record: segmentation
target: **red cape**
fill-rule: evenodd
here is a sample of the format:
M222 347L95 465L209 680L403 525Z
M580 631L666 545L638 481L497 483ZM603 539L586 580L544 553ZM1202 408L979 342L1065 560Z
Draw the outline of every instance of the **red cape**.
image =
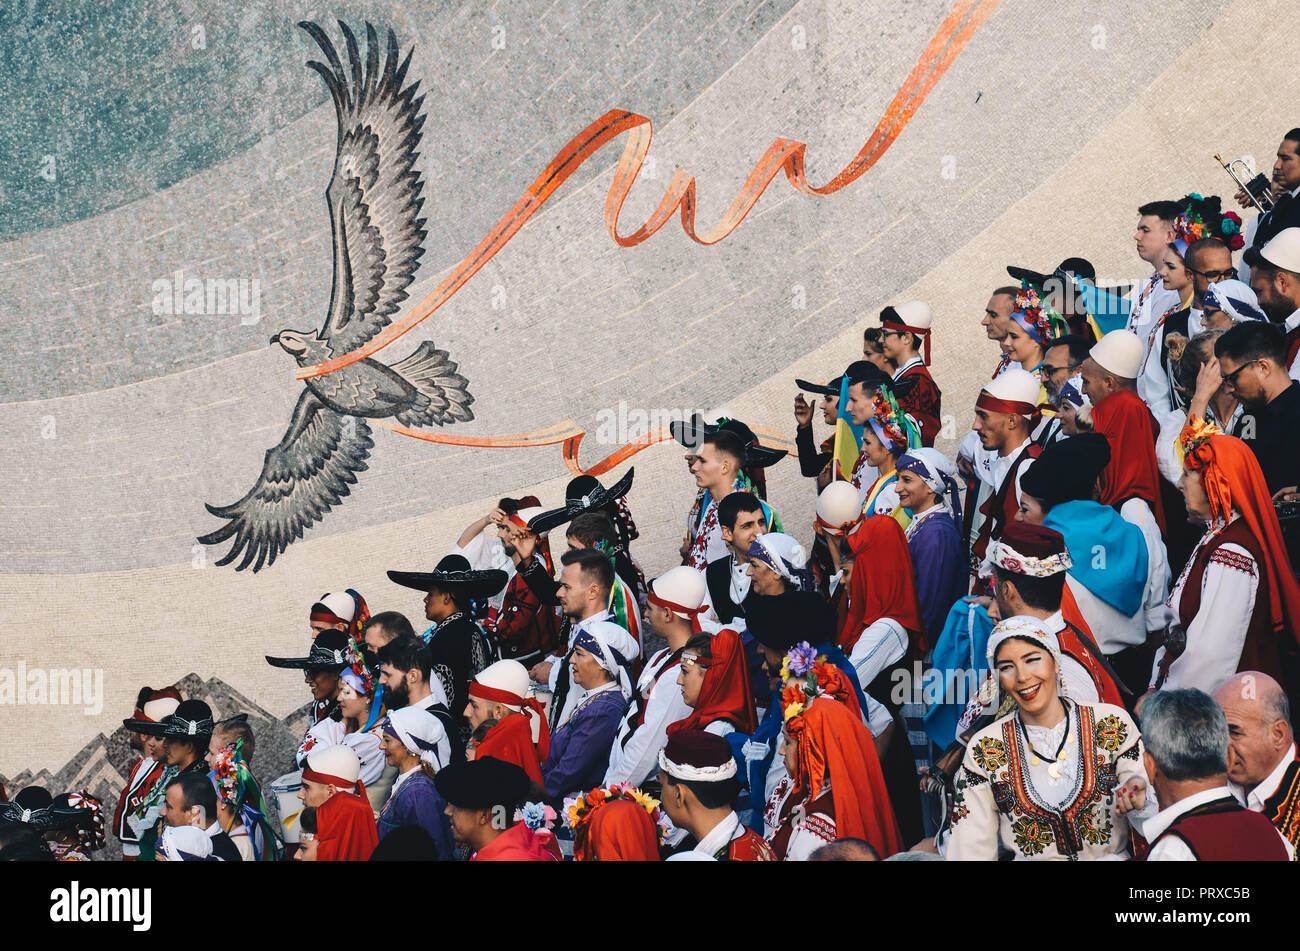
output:
M1162 534L1166 527L1160 488L1160 477L1155 452L1155 429L1151 414L1145 403L1133 391L1121 390L1111 394L1095 405L1092 413L1095 431L1106 436L1110 446L1111 458L1101 475L1101 504L1117 507L1128 498L1137 497L1148 502Z
M908 630L914 652L919 656L926 650L925 632L910 553L903 530L895 519L887 515L874 515L867 518L857 530L847 537L855 558L854 568L849 583L849 601L844 625L841 630L839 647L848 655L866 627L883 617L892 618Z
M337 792L316 809L318 849L317 861L367 861L378 843L376 823L369 800L347 792Z
M555 856L531 829L522 822L518 822L472 856L471 861L556 861Z
M476 758L491 757L517 765L527 773L530 779L539 785L543 785L538 749L532 741L530 718L521 713L511 713L491 728L476 749Z

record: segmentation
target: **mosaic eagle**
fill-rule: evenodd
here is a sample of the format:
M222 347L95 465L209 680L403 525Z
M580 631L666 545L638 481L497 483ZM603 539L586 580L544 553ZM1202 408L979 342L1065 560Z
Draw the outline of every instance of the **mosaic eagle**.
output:
M327 62L307 63L324 79L336 109L338 133L334 170L326 192L333 243L333 280L328 314L321 328L307 332L284 330L272 338L304 368L341 356L364 344L389 324L406 295L423 252L422 177L414 169L424 118L416 81L403 89L412 51L400 62L396 35L389 29L383 66L376 29L366 23L367 55L363 63L355 34L340 20L347 56L347 67L323 30L313 22L299 24L319 46ZM282 441L267 452L258 481L242 499L228 506L205 505L209 512L227 523L197 540L207 546L234 540L218 566L240 559L235 570L268 566L295 540L349 493L373 446L367 419L393 417L406 427L441 425L473 419L467 383L448 354L426 341L404 360L390 366L368 358L329 373L307 378Z

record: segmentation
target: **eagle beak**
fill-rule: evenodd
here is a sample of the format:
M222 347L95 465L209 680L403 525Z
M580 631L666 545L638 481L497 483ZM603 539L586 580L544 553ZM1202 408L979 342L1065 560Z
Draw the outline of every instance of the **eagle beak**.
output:
M279 338L280 336L278 332L277 334L271 337L269 343L271 344L275 344L279 343Z

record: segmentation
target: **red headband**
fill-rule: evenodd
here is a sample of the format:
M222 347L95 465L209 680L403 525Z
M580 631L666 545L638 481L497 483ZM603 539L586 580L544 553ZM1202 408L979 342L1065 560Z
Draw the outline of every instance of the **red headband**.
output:
M893 321L882 321L882 328L895 332L907 332L923 337L923 363L928 366L931 362L931 330L927 328L919 328Z
M326 612L313 611L310 615L310 621L329 623L341 623L348 624L346 620L337 616L331 612L325 611Z
M528 523L520 518L517 513L513 513L508 516L508 520L514 525L527 531L531 531L528 527Z
M975 404L976 408L1013 415L1032 417L1038 415L1037 405L1025 402L1005 400L991 395L986 390L982 390Z
M476 680L471 680L468 690L470 696L507 705L523 706L526 701L523 697L503 689L487 686Z
M324 785L332 785L341 789L352 789L357 787L358 782L348 780L338 776L318 772L307 766L302 770L302 779Z
M830 532L841 534L847 534L847 530L851 527L857 525L861 520L861 515L852 520L843 523L839 525L835 525L824 520L820 515L815 515L815 524Z
M667 600L655 594L654 590L648 590L647 600L651 603L676 613L687 615L691 621L692 631L696 633L702 632L698 616L703 610L703 606L691 609Z

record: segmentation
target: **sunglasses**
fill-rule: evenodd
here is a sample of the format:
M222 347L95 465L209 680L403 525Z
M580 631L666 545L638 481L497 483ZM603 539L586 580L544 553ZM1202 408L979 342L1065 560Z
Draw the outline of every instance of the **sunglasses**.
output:
M1252 361L1242 365L1232 372L1228 374L1221 374L1221 384L1226 385L1236 385L1236 379L1241 372L1251 366L1256 361Z
M1234 268L1230 268L1225 270L1207 271L1200 271L1188 266L1187 270L1194 274L1204 277L1210 283L1215 283L1235 277L1238 271Z

